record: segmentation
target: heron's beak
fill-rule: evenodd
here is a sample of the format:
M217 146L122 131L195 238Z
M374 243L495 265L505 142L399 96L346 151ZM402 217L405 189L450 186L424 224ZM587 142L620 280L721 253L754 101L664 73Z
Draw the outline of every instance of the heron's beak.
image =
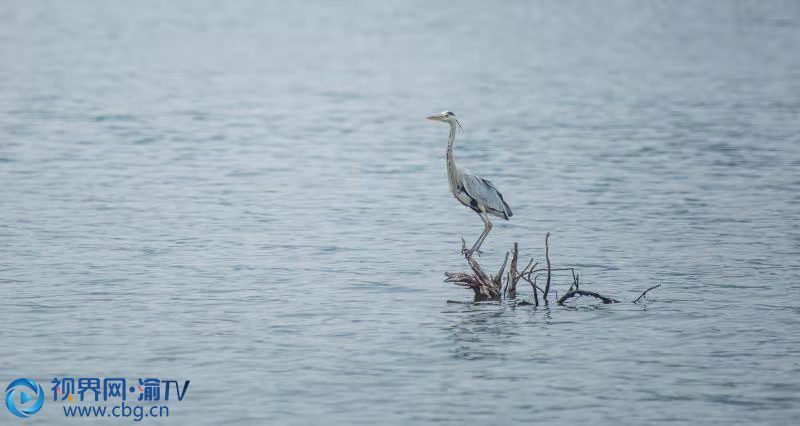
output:
M442 120L442 116L440 115L434 115L432 116L428 116L427 119L429 120L440 121Z

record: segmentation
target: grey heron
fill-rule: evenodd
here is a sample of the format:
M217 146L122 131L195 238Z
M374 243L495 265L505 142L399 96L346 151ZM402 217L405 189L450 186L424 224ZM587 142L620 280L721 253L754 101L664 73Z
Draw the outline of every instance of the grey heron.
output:
M464 249L465 257L471 257L473 253L479 253L479 248L492 229L492 223L489 216L495 216L507 220L513 216L511 208L504 200L502 195L490 181L470 173L456 164L453 154L453 150L457 127L461 127L454 113L449 111L445 111L439 114L427 117L426 119L448 123L450 127L448 143L446 154L448 180L451 192L460 203L476 212L481 218L484 223L484 230L471 249Z

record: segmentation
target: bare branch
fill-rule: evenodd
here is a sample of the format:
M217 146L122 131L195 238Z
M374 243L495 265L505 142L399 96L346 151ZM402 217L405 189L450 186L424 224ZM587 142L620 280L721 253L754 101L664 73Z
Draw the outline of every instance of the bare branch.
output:
M527 270L533 265L533 268L535 268L538 263L534 264L534 260L532 257L531 259L526 267L521 270L520 275L525 275Z
M530 279L530 275L525 276L521 275L521 279L522 278L528 282L531 286L533 290L534 302L534 306L538 306L539 304L538 291L537 293L538 286L536 283L536 279L539 277L535 275L533 280Z
M501 286L503 273L505 269L506 265L508 261L509 253L507 252L503 263L497 274L494 279L495 283L499 286Z
M519 279L517 268L518 256L518 244L516 241L514 244L512 260L511 261L509 273L509 278L507 282L507 291L506 295L511 298L516 297L516 285Z
M661 286L661 284L657 284L657 285L651 287L645 290L639 297L634 300L633 299L633 303L637 303L650 291Z
M555 272L558 271L570 271L574 269L575 268L551 268L551 271ZM528 271L528 275L529 274L537 272L543 272L547 271L547 268L542 268L538 269L534 269L530 271Z
M549 232L547 232L545 240L545 251L547 266L547 280L543 297L545 304L547 303L547 297L549 292L551 280L551 264L549 256Z

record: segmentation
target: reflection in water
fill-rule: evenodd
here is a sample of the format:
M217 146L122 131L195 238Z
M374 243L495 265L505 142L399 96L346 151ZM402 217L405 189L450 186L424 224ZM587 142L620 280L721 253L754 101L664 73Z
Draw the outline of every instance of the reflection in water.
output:
M458 358L470 360L477 359L504 359L505 349L495 344L517 333L506 319L505 311L512 308L508 303L478 303L471 306L465 304L463 309L455 312L443 312L447 314L457 314L457 318L452 325L445 328L452 340L454 355Z

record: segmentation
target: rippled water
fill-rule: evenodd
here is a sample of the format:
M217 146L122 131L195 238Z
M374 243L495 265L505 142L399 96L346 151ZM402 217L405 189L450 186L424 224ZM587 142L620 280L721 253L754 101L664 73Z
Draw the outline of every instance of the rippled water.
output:
M374 424L647 423L790 424L800 419L800 54L800 7L797 2L471 2L36 2L7 1L0 4L0 298L2 384L16 377L160 377L192 380L186 401L171 405L171 424ZM466 130L457 141L456 158L498 185L516 213L509 223L497 223L484 246L483 264L494 270L515 240L526 255L542 260L544 234L549 231L555 266L577 266L585 287L630 301L651 284L661 283L643 305L581 303L551 308L471 303L471 292L442 283L443 272L464 270L458 241L478 237L482 222L449 195L444 166L447 127L423 118L446 108L457 112ZM48 405L27 423L64 422L57 404ZM564 292L568 277L559 277L556 289ZM2 409L2 423L18 421Z

